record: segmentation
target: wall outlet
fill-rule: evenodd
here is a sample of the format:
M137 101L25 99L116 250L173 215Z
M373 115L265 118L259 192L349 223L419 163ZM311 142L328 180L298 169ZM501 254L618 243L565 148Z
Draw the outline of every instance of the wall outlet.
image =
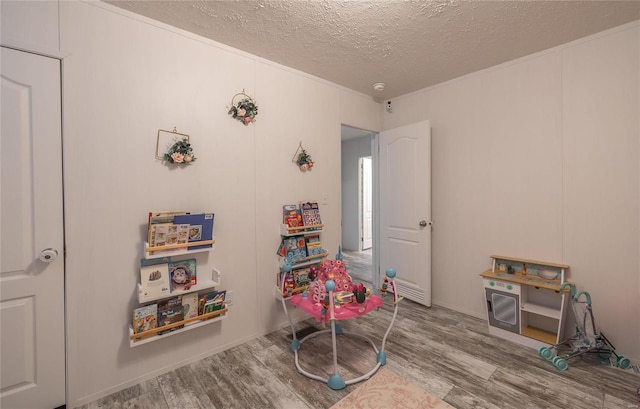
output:
M321 204L326 205L328 204L328 197L327 193L322 193L321 196Z

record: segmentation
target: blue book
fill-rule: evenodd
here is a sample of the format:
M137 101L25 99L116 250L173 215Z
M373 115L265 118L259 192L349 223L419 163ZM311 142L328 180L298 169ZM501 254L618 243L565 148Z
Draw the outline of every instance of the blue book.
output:
M188 242L196 242L208 240L213 240L214 213L200 213L198 214L193 214L175 215L173 223L176 224L189 224L189 233ZM187 250L191 250L203 248L211 248L212 244L205 245L189 246Z

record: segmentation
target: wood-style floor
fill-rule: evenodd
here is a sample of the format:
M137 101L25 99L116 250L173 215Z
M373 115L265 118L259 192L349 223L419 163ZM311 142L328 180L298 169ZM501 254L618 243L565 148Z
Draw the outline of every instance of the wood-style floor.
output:
M404 299L400 304L396 324L391 331L386 343L387 367L457 408L501 408L623 409L640 408L636 392L640 384L640 376L631 371L596 365L579 358L570 361L568 370L561 372L539 357L536 350L489 335L485 321L437 306L428 308ZM327 409L356 388L358 383L335 392L322 382L311 380L297 372L290 347L291 339L290 326L160 376L84 406L81 408L172 408L304 409L309 408ZM386 297L383 307L361 318L341 322L346 335L338 336L340 373L346 380L366 372L375 365L376 358L373 349L360 339L347 335L352 332L370 336L379 349L393 311L391 297ZM308 371L328 376L332 368L330 334L322 334L303 343L300 352L300 364ZM310 332L322 328L311 319L297 325L298 331Z
M348 271L351 276L353 281L357 283L361 281L366 281L370 282L372 279L372 248L361 252L345 250L342 252L343 260L348 267Z

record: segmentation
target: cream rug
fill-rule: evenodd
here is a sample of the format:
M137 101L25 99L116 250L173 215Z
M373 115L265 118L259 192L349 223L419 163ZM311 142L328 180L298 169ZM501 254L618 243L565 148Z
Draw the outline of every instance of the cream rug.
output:
M351 393L330 408L333 409L456 409L439 398L431 395L420 387L405 380L390 370L382 367L377 373Z

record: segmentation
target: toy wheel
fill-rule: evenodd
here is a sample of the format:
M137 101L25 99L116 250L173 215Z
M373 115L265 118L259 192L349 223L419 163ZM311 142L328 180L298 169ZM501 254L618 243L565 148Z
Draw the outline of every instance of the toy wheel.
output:
M562 358L557 356L553 359L552 363L558 370L562 371L565 371L568 367L567 361Z
M619 356L617 359L617 366L623 369L627 369L631 367L631 362L629 359L622 356Z
M546 347L540 347L538 351L539 355L544 359L546 360L550 360L553 356L553 351L550 349Z

